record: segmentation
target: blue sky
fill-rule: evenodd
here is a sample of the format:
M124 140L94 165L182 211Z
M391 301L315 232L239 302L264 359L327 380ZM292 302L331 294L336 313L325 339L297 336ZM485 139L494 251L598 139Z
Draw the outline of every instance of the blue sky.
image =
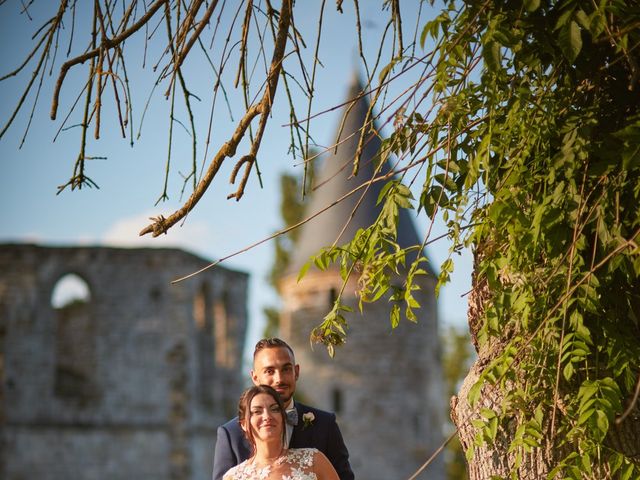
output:
M278 177L282 171L298 172L301 168L288 153L289 133L285 108L275 109L262 145L260 161L264 188L260 187L254 174L240 202L225 199L236 187L227 183L230 167L215 181L194 211L181 223L159 238L139 237L138 232L148 224L148 218L159 214L168 215L181 205L181 172L189 171L191 140L181 127L176 126L168 201L154 205L162 192L167 154L168 102L158 94L145 115L140 138L135 135L133 147L119 135L114 113L106 107L100 141L89 142L88 154L102 158L88 162L88 174L101 187L56 193L58 185L64 184L71 174L80 139L76 127L57 133L61 123L49 120L52 88L57 73L55 68L52 76L46 78L25 144L19 149L34 99L32 94L15 123L0 141L0 202L3 212L0 228L0 242L21 241L55 245L84 244L127 246L172 246L181 247L211 259L223 257L265 238L280 227ZM327 2L318 78L312 113L324 111L343 101L358 59L351 3L345 2L343 16L335 12L335 2ZM0 8L0 76L16 68L31 47L30 39L50 5L37 3L32 10L33 22L18 14L19 2L5 2ZM250 296L251 325L248 344L258 338L263 322L262 307L278 302L265 278L272 261L272 244L267 243L226 261L226 266L251 273ZM456 269L451 283L440 292L439 313L442 324L465 325L467 298L461 296L470 289L471 255L466 251L456 260ZM128 67L134 103L134 128L137 133L144 108L155 77L150 65L154 63L152 49L147 54L146 67L142 69L144 47L131 41L132 56ZM211 79L196 61L185 65L186 76L192 89L202 100L195 105L197 119L204 134L209 120ZM33 69L30 65L25 76L8 79L0 84L0 117L3 125L17 102L26 79ZM319 144L330 145L338 122L338 112L329 112L314 119L312 135ZM362 12L364 35L381 35L386 17L375 2L367 2ZM295 12L299 29L314 37L317 27L317 2L298 2ZM213 118L214 130L210 152L228 135L234 124L226 113L227 107L220 100ZM73 71L63 89L59 119L63 117L86 74L86 67L81 67ZM445 240L429 246L427 252L436 267L447 257L448 245ZM229 83L227 90L236 121L240 116L239 96ZM406 30L411 31L417 15L415 11L404 12ZM197 161L204 162L204 135L201 135ZM419 234L425 233L426 221L416 222ZM437 223L431 237L443 233L442 225ZM284 91L279 91L276 101L284 106ZM312 53L314 42L307 39L307 54ZM372 55L369 49L375 41L365 42L365 50ZM67 45L57 54L62 56Z

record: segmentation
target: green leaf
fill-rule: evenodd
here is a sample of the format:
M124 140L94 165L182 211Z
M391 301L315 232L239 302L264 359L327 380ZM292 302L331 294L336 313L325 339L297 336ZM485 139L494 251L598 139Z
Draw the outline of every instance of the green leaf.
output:
M564 378L568 381L572 378L574 371L573 363L569 362L564 366L563 373Z
M496 417L489 419L488 430L488 434L491 441L494 441L496 437L499 423L498 422L499 419Z
M566 8L561 14L558 18L555 25L554 30L555 31L561 28L562 27L567 25L567 23L572 16L573 14L573 8Z
M582 9L578 9L575 13L574 17L581 27L585 29L585 30L589 30L590 28L590 19L587 15Z
M495 71L499 70L501 63L500 45L495 41L487 41L483 46L483 57L488 70L491 71Z
M389 195L390 189L397 185L397 181L392 180L390 181L385 183L380 190L376 203L377 206L379 204Z
M481 378L469 389L468 396L467 401L468 399L469 404L473 407L476 403L478 401L481 390L484 383L483 379Z
M325 254L326 253L321 253L321 254L315 257L314 258L314 263L316 267L323 271L326 270L326 269L328 265L327 258Z
M547 480L553 480L557 478L559 472L563 470L563 465L561 464L552 469L547 476Z
M592 473L592 470L591 465L592 461L587 451L582 455L581 459L582 467L586 473L587 472L591 477Z
M397 304L393 304L390 316L391 325L392 329L394 329L399 325L400 321L400 306Z
M427 22L429 23L425 24L421 32L420 39L420 46L423 50L426 40L426 38L430 31L432 22Z
M590 32L593 38L595 39L601 35L605 31L606 25L606 20L604 15L602 11L599 9L595 10L591 16L589 23L590 27Z
M496 417L497 415L495 411L485 407L483 407L480 409L480 413L484 418L489 419Z
M409 198L405 196L399 195L394 195L393 199L396 204L401 208L408 209L413 209L413 205L411 203Z
M402 60L401 56L397 57L396 57L380 71L379 78L379 83L383 84L389 74L393 69L398 62Z
M587 422L596 411L594 407L590 409L586 410L579 416L578 421L578 425L582 425Z
M594 382L586 380L579 389L578 396L580 399L580 408L582 411L584 405L598 390L597 386Z
M403 197L412 198L413 198L412 192L411 191L407 186L399 182L397 184L397 193Z
M465 457L467 461L467 462L471 462L473 460L475 449L471 447L465 451Z
M472 419L471 422L472 426L476 428L477 429L482 429L486 426L486 422L485 420L477 419Z
M308 260L301 268L298 275L297 279L297 283L298 282L305 276L311 265L311 260Z
M560 30L559 36L558 38L561 50L569 62L573 63L579 54L582 48L582 43L581 30L578 24L572 20Z
M620 455L622 454L615 452L617 453L613 453L609 461L610 466L611 470L611 474L614 475L620 468L622 464L623 460L623 455Z
M412 295L408 295L406 298L407 305L412 308L420 308L420 304L419 303Z
M599 430L601 434L602 440L606 435L608 431L609 427L609 421L605 413L601 411L596 411L596 425Z
M420 45L423 49L426 42L427 35L430 35L433 39L437 38L443 20L448 20L448 17L446 17L446 14L444 14L426 23L421 33L420 40ZM444 25L443 28L444 31Z
M620 480L629 480L633 474L635 469L635 466L631 463L625 463L624 467L622 469Z
M539 8L540 4L540 0L524 0L524 5L525 9L529 12L533 12L537 10Z
M417 323L417 317L414 312L410 307L407 307L405 311L405 315L407 319L408 320L414 323Z
M620 155L622 158L623 169L627 170L637 168L640 164L640 122L636 121L635 123L629 125L613 134L617 139L622 141Z
M534 242L534 247L537 243L540 232L542 218L545 212L546 208L546 204L541 204L536 207L534 217L531 224L532 232L532 238Z
M444 173L440 173L442 174L436 174L434 177L435 180L446 189L450 191L457 191L457 185L449 175Z

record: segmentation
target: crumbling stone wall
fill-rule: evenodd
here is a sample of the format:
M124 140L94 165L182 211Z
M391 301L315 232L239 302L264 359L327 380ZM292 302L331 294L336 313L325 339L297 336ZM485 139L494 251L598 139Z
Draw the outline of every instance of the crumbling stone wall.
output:
M247 274L216 266L188 280L172 285L174 279L202 268L208 261L178 249L125 249L98 247L49 247L30 245L8 244L0 246L0 478L11 480L33 479L209 479L210 475L216 426L233 416L243 377L240 370L247 320ZM90 298L55 309L50 301L57 282L67 274L76 274L87 284Z

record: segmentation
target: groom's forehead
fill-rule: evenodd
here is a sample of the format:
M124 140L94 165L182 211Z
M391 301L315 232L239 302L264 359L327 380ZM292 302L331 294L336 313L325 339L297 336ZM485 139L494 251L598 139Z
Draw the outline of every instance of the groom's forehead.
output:
M265 348L256 353L254 360L254 366L263 368L271 366L281 366L294 365L294 360L293 356L289 350L283 347L277 348Z

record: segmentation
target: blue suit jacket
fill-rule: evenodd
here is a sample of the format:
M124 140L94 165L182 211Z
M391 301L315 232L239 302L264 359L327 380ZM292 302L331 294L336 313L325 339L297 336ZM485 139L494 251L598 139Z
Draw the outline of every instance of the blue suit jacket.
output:
M325 454L336 470L340 480L353 480L354 476L348 458L348 451L345 445L334 414L295 402L295 406L298 412L299 424L294 427L290 443L290 448L316 448ZM218 428L215 448L212 480L221 480L227 470L249 458L250 454L250 446L244 435L236 417ZM315 418L310 425L304 426L303 415L308 412L312 412Z

